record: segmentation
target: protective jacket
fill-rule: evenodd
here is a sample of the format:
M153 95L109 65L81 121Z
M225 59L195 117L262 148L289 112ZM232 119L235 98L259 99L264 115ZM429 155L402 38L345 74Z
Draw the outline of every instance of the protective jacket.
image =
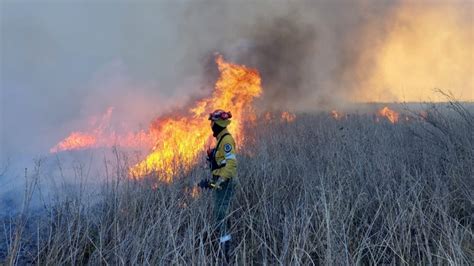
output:
M226 180L237 176L237 166L236 153L235 142L233 138L230 134L227 129L223 129L216 137L217 141L217 145L213 152L213 155L211 159L211 165L214 165L214 167L211 166L212 176L220 176Z

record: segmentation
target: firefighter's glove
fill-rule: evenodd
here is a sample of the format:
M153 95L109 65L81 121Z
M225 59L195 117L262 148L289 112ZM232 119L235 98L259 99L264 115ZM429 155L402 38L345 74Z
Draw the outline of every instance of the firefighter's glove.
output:
M222 189L221 185L225 180L221 177L215 176L214 175L213 180L210 184L210 186L214 189Z
M199 187L202 189L212 189L211 182L209 179L205 178L206 179L202 179L198 184L198 188Z

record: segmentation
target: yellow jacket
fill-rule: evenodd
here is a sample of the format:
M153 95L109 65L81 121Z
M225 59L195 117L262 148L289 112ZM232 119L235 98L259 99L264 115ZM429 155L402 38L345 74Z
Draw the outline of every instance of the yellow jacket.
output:
M236 151L235 142L233 138L229 133L227 129L224 129L218 134L217 139L218 147L216 147L215 159L217 164L219 168L212 171L213 176L219 176L225 179L229 179L237 176L237 168Z

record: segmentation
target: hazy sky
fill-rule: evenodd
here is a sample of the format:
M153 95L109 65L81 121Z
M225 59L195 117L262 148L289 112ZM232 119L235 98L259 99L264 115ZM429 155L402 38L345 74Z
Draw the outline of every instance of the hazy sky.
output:
M87 2L75 1L27 1L9 2L1 1L1 103L2 116L1 126L3 155L18 151L42 150L51 146L51 140L63 138L62 126L71 120L78 119L83 115L102 113L107 107L119 103L118 94L130 94L151 99L166 99L181 84L185 84L188 77L178 77L177 73L200 74L195 58L191 58L188 65L183 63L187 55L181 52L186 45L178 41L179 19L173 19L175 10L180 5L163 2L134 5L126 3L113 3L109 1L91 1Z
M411 1L402 0L380 1L258 1L254 0L140 1L0 1L1 30L0 41L0 113L0 161L15 154L42 154L73 130L80 129L90 116L102 114L113 105L116 122L144 128L153 117L176 104L182 104L189 98L209 91L212 86L207 75L216 72L210 56L215 52L221 52L227 58L259 69L262 74L265 103L268 108L312 106L325 107L344 100L361 81L365 81L376 64L373 58L377 47L392 47L383 45L385 39L399 41L397 26L414 27L419 23L411 20L440 1L427 1L417 7L415 15L405 10L414 10L409 6L401 9ZM473 1L452 1L456 3L450 15L453 27L462 29L462 38L455 38L469 44L473 34ZM433 18L437 24L444 9L437 9ZM469 72L464 66L461 78L472 84L472 79L464 75ZM456 66L456 60L466 60L464 54L459 54L451 64ZM424 33L418 41L431 43ZM466 55L473 56L472 47L466 49ZM462 65L472 69L472 63L464 61ZM455 73L448 71L452 79L459 80ZM440 46L453 43L447 39ZM435 50L434 63L440 53ZM376 93L389 95L384 89ZM429 32L427 37L434 36L436 32ZM396 21L400 17L408 21Z
M246 39L258 32L255 26L257 20L268 26L267 18L277 16L299 16L283 1L265 1L261 4L251 1L160 1L1 1L1 97L2 122L1 150L3 159L14 153L27 153L44 152L78 125L90 116L104 113L108 106L115 106L114 112L126 120L137 120L141 123L145 123L164 108L208 88L208 84L202 81L203 73L214 66L208 66L209 56L216 52L230 52L247 46ZM287 51L306 45L300 37L296 46L279 46ZM274 43L263 42L263 49ZM301 54L292 61L300 60ZM299 34L297 26L292 28ZM255 37L266 40L266 36Z

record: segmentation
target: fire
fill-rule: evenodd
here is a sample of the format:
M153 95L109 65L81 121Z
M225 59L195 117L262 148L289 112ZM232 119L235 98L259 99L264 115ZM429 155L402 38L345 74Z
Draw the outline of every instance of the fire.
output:
M221 77L216 81L215 88L211 96L196 102L185 114L164 116L156 119L151 124L148 131L141 131L134 133L118 134L110 129L110 119L113 108L109 108L102 118L94 118L90 126L91 130L73 132L66 138L50 149L51 153L63 151L90 148L118 146L122 147L151 149L151 153L147 155L145 159L132 167L129 172L132 177L138 178L155 172L162 181L170 182L175 174L181 169L186 170L193 166L199 153L203 151L205 146L209 146L212 140L208 114L217 108L232 112L232 122L229 126L229 130L233 135L237 142L241 144L245 139L243 135L243 123L253 121L257 118L252 106L253 100L261 95L262 91L260 75L257 70L226 62L220 55L215 58Z
M378 113L379 116L385 117L392 123L397 123L399 119L399 114L393 110L389 109L386 105L385 107L379 110Z
M332 110L331 112L331 116L336 120L340 120L342 118L342 114L336 110Z
M217 109L230 110L233 116L229 129L239 144L244 140L242 123L255 115L251 104L262 92L260 75L257 70L227 62L219 55L216 60L220 75L215 85L215 89L211 97L200 100L184 115L158 118L152 124L150 130L156 138L154 147L148 156L130 169L130 174L134 177L142 177L155 171L162 181L170 182L179 169L186 170L193 166L199 153L203 151L205 146L210 144L210 126L207 115L213 110Z
M52 148L50 150L51 153L54 153L67 150L80 149L88 148L92 147L96 144L97 140L96 136L90 134L79 132L73 132L65 139L56 145Z
M293 113L286 111L281 112L281 113L267 111L261 115L265 122L269 123L282 122L289 123L293 122L296 118L296 115ZM279 116L279 120L278 118Z
M50 149L50 153L54 153L67 150L73 150L89 148L95 147L98 143L98 139L100 139L105 129L109 123L113 111L113 107L109 107L104 115L100 118L96 117L92 117L89 122L91 128L95 128L89 132L83 132L79 131L73 132L67 137L63 140Z
M281 120L282 122L286 122L288 123L292 122L296 119L296 115L292 113L286 111L281 114Z
M270 122L273 120L273 116L271 112L266 112L264 115L264 117L265 121Z
M50 153L55 153L70 150L78 150L90 148L109 147L118 146L126 148L143 148L152 146L152 135L142 130L138 132L129 132L125 134L119 134L112 130L111 127L110 120L113 113L113 107L109 107L104 115L100 117L92 117L89 122L89 129L84 131L73 131L70 135L50 149Z

